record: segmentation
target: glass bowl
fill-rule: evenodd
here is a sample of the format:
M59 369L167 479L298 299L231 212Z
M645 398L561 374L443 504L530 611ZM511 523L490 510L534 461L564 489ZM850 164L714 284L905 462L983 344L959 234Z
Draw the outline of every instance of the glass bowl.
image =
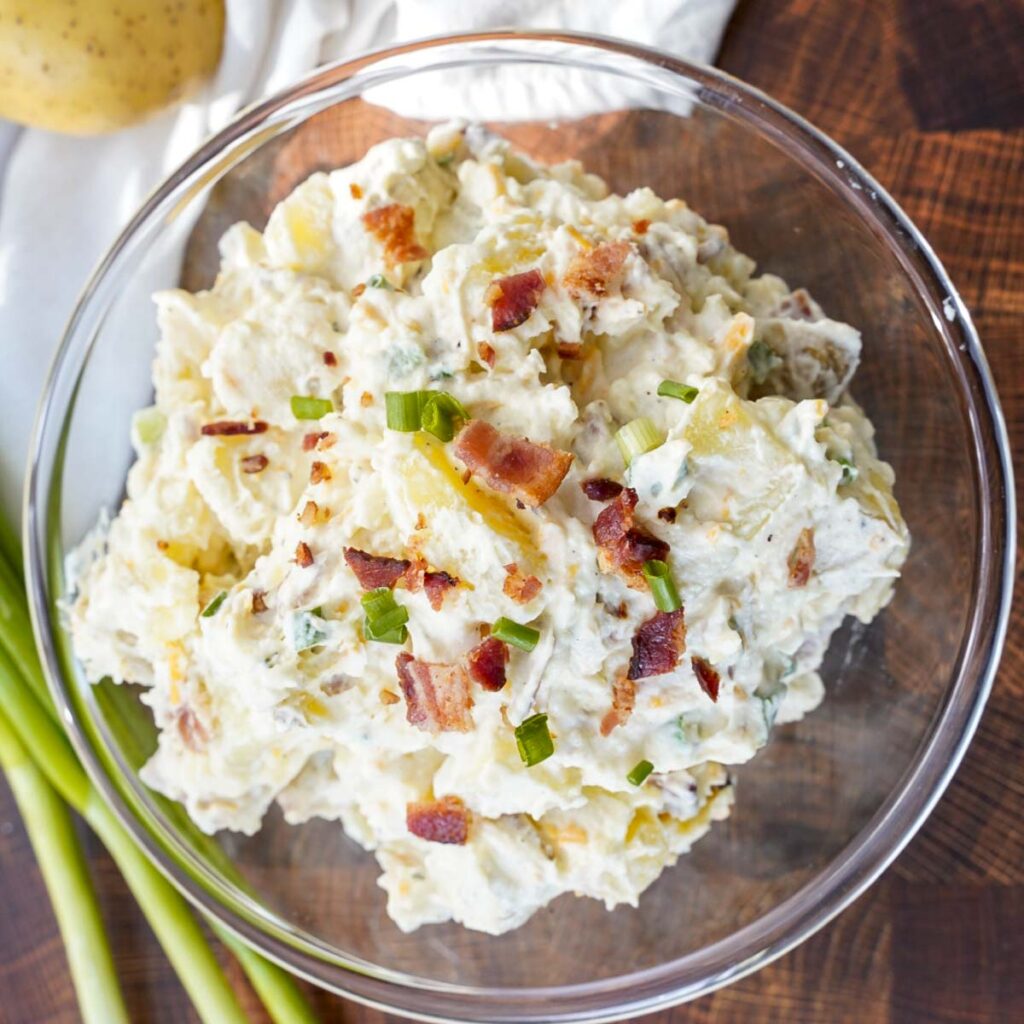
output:
M27 489L27 548L32 610L51 686L90 774L140 844L192 901L270 957L320 985L387 1010L431 1020L593 1021L632 1017L709 992L768 963L822 926L867 887L910 839L947 785L977 724L1001 650L1010 596L1014 515L1007 439L991 378L968 312L927 243L885 192L851 157L794 114L727 75L621 42L569 35L500 32L417 42L325 69L236 118L156 190L100 264L71 319L41 404ZM137 771L153 744L153 727L130 687L89 686L74 661L59 609L65 590L64 558L104 509L117 509L130 460L130 412L148 403L156 327L148 296L156 287L209 285L216 270L216 239L231 222L243 217L261 228L272 205L313 170L348 163L385 136L425 133L431 123L394 112L432 110L430 121L443 120L479 99L493 104L498 129L542 160L577 158L621 192L642 185L689 201L765 268L811 290L830 314L860 327L866 349L854 390L876 425L881 453L892 463L914 546L892 603L869 628L847 625L835 636L824 669L828 699L801 723L782 727L754 761L737 769L737 809L641 897L639 908L607 912L594 901L563 897L517 931L496 939L446 924L405 936L386 917L376 864L330 822L290 828L273 812L257 837L200 837L179 808L144 788Z

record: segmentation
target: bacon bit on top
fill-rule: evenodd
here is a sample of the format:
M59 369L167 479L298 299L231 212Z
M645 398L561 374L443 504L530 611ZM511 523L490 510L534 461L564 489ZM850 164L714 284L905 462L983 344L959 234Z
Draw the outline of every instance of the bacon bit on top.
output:
M314 559L311 551L308 545L304 542L300 541L297 545L295 555L295 561L298 566L304 568L313 565Z
M815 561L816 553L814 539L814 532L812 528L804 528L799 535L796 543L788 558L788 587L793 588L800 588L806 586L809 581Z
M353 199L358 200L363 197L363 191L359 185L353 182L349 184L349 188L350 194Z
M201 752L208 742L209 736L203 724L190 707L184 706L178 710L176 718L176 727L181 738L186 747L193 752Z
M777 305L773 314L778 317L812 321L816 319L810 295L805 288L797 288L790 294L784 297Z
M252 435L265 433L268 429L268 425L265 421L257 420L250 423L239 421L217 421L202 425L201 434L205 436L221 436Z
M545 281L539 270L533 269L525 272L493 280L485 295L485 301L491 308L492 329L497 333L513 329L526 321L537 307L541 295L545 287Z
M384 688L380 690L379 695L380 702L385 705L393 705L399 703L401 698L390 689Z
M298 518L301 523L306 526L311 526L315 524L318 517L319 507L315 501L307 500Z
M311 466L310 481L313 484L328 481L332 479L332 474L328 466L324 463L320 461L314 461Z
M302 447L304 451L309 451L313 450L321 439L327 437L327 432L312 432L304 435L302 443Z
M541 580L533 575L526 575L521 572L517 563L513 562L504 566L507 575L503 585L503 593L519 604L526 604L540 593L542 586Z
M612 700L612 706L602 719L600 726L600 732L602 736L607 736L617 727L625 724L635 707L636 687L635 683L630 677L620 677L613 683Z
M366 286L365 282L361 282L353 287L351 294L354 301L361 297L366 290Z
M398 559L371 554L352 547L346 547L343 553L346 562L357 578L363 589L368 591L384 587L392 588L410 568L411 562L407 559Z
M574 342L558 342L556 346L556 350L559 357L564 360L574 360L582 358L583 347L582 343Z
M422 662L403 651L396 659L396 667L401 688L406 700L406 717L408 722L422 730L434 733L445 731L467 732L473 728L470 712L473 702L469 676L463 666Z
M677 516L677 508L669 506L659 509L657 515L659 519L667 523L671 524L675 523Z
M720 674L704 658L694 655L691 659L692 668L699 684L704 693L708 695L713 702L717 702L720 686Z
M501 690L506 683L506 667L509 657L508 646L496 637L488 637L470 651L467 656L468 669L471 678L485 689L494 692Z
M338 363L336 354L330 351L324 351L322 356L324 364L329 367L336 367Z
M632 227L634 232L639 235L645 235L651 223L649 219L643 218L644 219L639 219L633 222Z
M477 349L480 360L489 367L493 368L496 360L496 351L488 342L482 342L478 344Z
M364 228L384 246L385 261L389 267L404 263L423 259L428 256L427 250L416 241L415 228L415 212L411 207L394 203L365 212L361 218Z
M445 595L448 591L457 587L460 582L457 578L444 571L424 571L423 576L423 587L427 595L431 608L435 611L441 611Z
M263 471L269 463L267 456L262 454L255 454L243 458L241 461L241 467L243 472L249 474L255 474Z
M411 803L407 803L406 818L407 828L410 833L428 841L445 844L464 845L468 839L470 815L462 800L454 796L446 796L439 800Z
M664 674L675 670L684 651L686 633L683 609L670 612L659 612L639 626L632 640L633 654L629 664L628 677L633 680Z
M591 250L579 253L571 260L562 283L572 295L588 293L592 296L599 297L605 296L609 291L621 278L625 261L631 249L630 243L623 241L602 243Z
M496 490L507 493L531 508L542 504L555 493L569 469L573 456L544 444L534 443L525 438L517 438L499 431L484 420L472 419L464 426L455 440L454 451L471 472L481 472L488 484Z
M254 614L259 614L267 610L266 597L266 592L262 590L253 590L251 593L251 612Z
M643 590L647 586L643 576L642 567L644 562L652 559L665 560L670 546L634 524L634 512L638 498L636 491L631 488L625 488L612 503L601 512L593 524L593 535L598 548L598 566L604 572L619 571L631 588Z
M607 502L617 497L623 490L623 485L610 479L604 478L592 478L581 483L581 488L589 500Z

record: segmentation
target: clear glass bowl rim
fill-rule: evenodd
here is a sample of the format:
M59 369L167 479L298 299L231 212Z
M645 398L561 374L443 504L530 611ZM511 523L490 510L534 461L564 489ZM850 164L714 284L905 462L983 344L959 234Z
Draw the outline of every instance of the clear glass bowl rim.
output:
M771 962L817 931L862 893L883 871L918 830L948 784L974 732L992 684L1005 636L1012 593L1016 517L1012 469L1002 412L978 336L964 303L926 240L884 189L845 151L809 123L764 94L717 69L692 64L664 52L609 38L572 33L504 31L441 36L409 43L323 67L279 94L243 111L155 189L97 267L70 318L43 392L32 441L24 507L26 570L35 636L48 683L76 750L93 780L131 835L188 900L265 955L312 982L372 1006L423 1020L602 1021L630 1018L706 994ZM53 550L63 444L76 389L120 273L130 273L147 233L154 234L195 191L220 176L252 149L320 109L361 93L370 85L433 68L510 62L537 62L604 69L679 92L697 90L702 101L764 133L855 208L898 259L925 298L963 388L968 414L980 527L970 623L945 700L912 766L875 816L825 870L766 914L723 940L679 959L629 975L553 988L484 988L436 982L347 957L274 917L250 897L225 884L153 815L119 755L107 750L127 776L114 781L94 745L96 736L78 720L74 681L66 675L56 633Z

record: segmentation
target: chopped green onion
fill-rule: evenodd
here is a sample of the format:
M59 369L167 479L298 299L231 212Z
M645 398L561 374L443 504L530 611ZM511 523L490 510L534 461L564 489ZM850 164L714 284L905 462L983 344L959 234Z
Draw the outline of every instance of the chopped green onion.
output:
M693 402L699 393L698 388L667 379L661 381L657 390L659 396L679 399L689 404Z
M840 482L841 485L847 485L856 480L859 474L859 470L851 460L841 457L837 457L832 460L836 462L842 467L842 476Z
M330 413L335 409L330 399L295 395L290 398L291 411L297 420L317 420Z
M389 281L381 274L374 274L368 279L366 283L368 287L389 290L393 290L393 288Z
M213 598L201 612L201 617L208 618L214 616L228 596L228 591L222 591Z
M398 606L391 590L385 586L366 593L361 599L361 604L368 618L375 618L392 610Z
M376 642L399 645L404 644L408 638L408 631L406 626L402 625L396 629L388 632L376 638Z
M627 781L636 786L640 786L652 772L654 767L650 761L641 759L627 775Z
M756 340L749 347L747 353L748 362L754 379L756 383L762 383L775 368L781 365L783 361L769 345L761 340Z
M464 421L469 419L468 412L460 402L447 392L428 393L430 395L422 409L421 428L444 442L452 441L454 435L454 420L458 418Z
M299 612L294 614L291 623L292 639L294 650L298 652L323 644L327 638L327 634L320 628L324 621L311 612Z
M616 433L615 438L625 463L628 467L634 457L658 447L664 442L664 438L653 422L648 417L639 417L626 424Z
M428 391L412 391L408 392L385 392L386 422L389 429L405 432L413 432L421 429L423 410L432 393Z
M532 651L536 646L540 637L539 631L530 627L517 623L502 616L493 625L491 635L500 640L511 644L527 652Z
M404 626L408 622L409 614L405 607L396 605L396 607L385 613L366 620L366 632L372 640L379 640Z
M660 560L648 560L643 565L643 574L649 585L655 604L659 611L670 612L677 610L681 607L681 602L667 563Z
M154 406L137 411L133 418L133 424L139 442L144 445L152 445L160 439L166 427L166 418L162 412Z
M547 724L547 714L539 713L528 718L515 728L515 735L517 746L521 759L528 768L545 760L554 753L554 745Z

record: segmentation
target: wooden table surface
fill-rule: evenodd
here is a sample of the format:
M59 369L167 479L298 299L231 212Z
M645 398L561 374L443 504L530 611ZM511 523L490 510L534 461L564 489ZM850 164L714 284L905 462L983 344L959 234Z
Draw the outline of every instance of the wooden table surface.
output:
M1018 455L1024 451L1024 2L1018 0L740 0L723 45L719 64L795 109L847 147L895 196L932 242L974 314L1003 402L1019 475L1024 476ZM1009 1022L1024 1018L1024 625L1019 608L1014 616L1001 669L978 734L955 780L923 830L878 883L839 919L792 953L754 976L703 1000L647 1019L645 1024L855 1022ZM65 1024L79 1019L59 936L10 795L0 782L0 1024ZM89 849L133 1020L159 1022L193 1021L195 1014L108 858L91 838ZM399 1020L322 993L313 995L325 1023L374 1024ZM264 1021L236 967L228 967L256 1021Z

